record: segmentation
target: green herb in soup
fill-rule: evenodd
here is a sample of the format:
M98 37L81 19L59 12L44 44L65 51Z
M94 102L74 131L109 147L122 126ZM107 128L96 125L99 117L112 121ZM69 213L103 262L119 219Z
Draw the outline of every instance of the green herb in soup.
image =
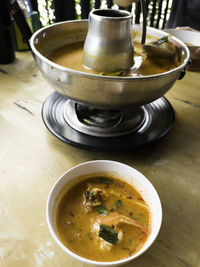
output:
M150 219L149 208L139 193L129 184L114 177L104 176L96 176L94 177L86 178L75 185L66 192L59 203L56 215L56 224L58 235L65 246L75 253L81 256L92 260L101 261L114 261L129 257L138 251L144 244L150 232Z
M101 224L99 226L98 236L110 243L114 245L116 245L116 243L117 243L119 239L118 238L118 232L112 227L107 225Z

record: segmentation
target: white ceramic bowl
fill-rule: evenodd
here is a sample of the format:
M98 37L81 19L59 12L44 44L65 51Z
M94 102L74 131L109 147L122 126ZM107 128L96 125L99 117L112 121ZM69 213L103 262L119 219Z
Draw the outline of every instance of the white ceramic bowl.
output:
M106 160L97 160L83 163L76 166L64 173L57 181L51 190L48 199L46 209L46 216L49 229L53 237L57 243L65 252L73 257L78 260L82 262L94 265L109 266L115 266L119 265L124 264L131 261L143 253L151 246L158 234L161 226L162 218L162 209L160 200L158 195L156 191L153 186L146 177L139 172L133 168L125 164L118 162ZM63 189L69 183L76 183L76 178L84 175L96 173L100 173L101 172L115 172L120 179L125 181L132 185L141 195L150 208L151 220L151 231L149 236L143 247L135 254L132 256L121 260L109 262L102 262L90 260L77 255L64 246L62 242L60 241L56 232L55 222L54 218L57 200L60 193Z
M200 71L200 32L193 31L189 30L179 29L165 29L166 32L176 37L182 41L186 44L190 52L191 65L190 65L188 69L192 71Z
M200 32L192 31L188 30L170 29L163 30L170 34L176 37L182 41L186 44L190 51L192 61L194 59L199 59L200 61L200 56L197 56L195 52L196 50L200 48Z

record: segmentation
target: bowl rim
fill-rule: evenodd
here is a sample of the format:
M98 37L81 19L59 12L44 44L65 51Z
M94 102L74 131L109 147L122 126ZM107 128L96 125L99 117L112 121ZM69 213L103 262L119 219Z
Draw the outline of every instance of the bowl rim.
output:
M186 41L183 41L183 35L184 37L184 38L188 38L188 35L190 35L190 37L194 36L198 38L200 41L200 33L198 32L193 31L189 30L181 29L167 28L162 31L164 31L168 33L182 41L187 47L192 48L190 47L199 48L200 46L200 45L197 45L198 41L195 40L195 43L194 40L190 38L188 41L190 43L186 43ZM196 44L193 44L194 43Z
M162 221L162 207L160 199L158 194L156 190L150 181L140 172L136 169L124 163L118 161L108 160L90 160L92 161L87 161L74 166L62 174L54 184L49 193L46 205L46 218L48 227L51 234L53 238L60 247L69 255L81 262L98 266L115 266L124 264L129 262L138 257L146 251L153 243L157 237L161 227ZM134 175L138 175L137 179L138 181L138 177L142 178L143 182L141 184L145 181L151 188L156 198L156 202L158 207L158 221L157 226L154 231L152 237L152 229L147 239L141 249L139 249L137 253L131 256L120 260L110 261L108 262L91 260L78 255L69 249L62 243L52 226L54 221L50 219L52 213L51 212L51 207L52 195L54 191L59 185L66 176L74 171L79 168L92 164L106 164L104 163L112 164L120 166L124 166L124 167L133 171ZM65 185L70 181L79 176L74 176L68 179L64 184ZM145 245L150 238L149 244L145 248ZM91 172L85 173L83 175L91 174L95 172ZM55 200L58 195L55 197ZM61 191L61 187L59 191Z

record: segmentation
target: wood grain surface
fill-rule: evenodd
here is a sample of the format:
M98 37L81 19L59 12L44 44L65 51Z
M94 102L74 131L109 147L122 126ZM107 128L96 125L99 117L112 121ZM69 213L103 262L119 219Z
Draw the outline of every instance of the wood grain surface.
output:
M55 137L46 129L41 116L41 109L45 100L53 91L41 74L30 52L17 52L15 61L11 64L0 66L0 267L17 267L21 266L28 267L59 267L68 266L77 267L86 266L67 255L60 249L51 236L47 226L45 215L45 206L50 189L59 177L70 168L82 162L97 159L107 159L120 161L128 164L144 174L156 188L161 199L163 210L163 223L158 237L150 249L144 254L131 263L124 266L129 267L153 267L157 266L176 267L195 267L200 266L200 73L188 72L182 81L177 81L173 87L166 96L174 108L176 116L176 120L172 129L165 137L155 144L126 153L106 153L76 148L64 143Z

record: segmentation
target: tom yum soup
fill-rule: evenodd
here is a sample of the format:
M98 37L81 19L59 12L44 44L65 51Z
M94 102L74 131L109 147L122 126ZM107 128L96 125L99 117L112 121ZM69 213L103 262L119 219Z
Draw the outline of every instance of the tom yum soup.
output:
M86 177L76 184L71 187L63 196L59 202L57 207L55 216L57 232L60 239L65 246L73 252L78 255L91 260L100 261L114 261L129 257L135 254L144 244L149 234L151 229L149 208L139 193L129 184L116 178L105 175L97 175L90 177Z

